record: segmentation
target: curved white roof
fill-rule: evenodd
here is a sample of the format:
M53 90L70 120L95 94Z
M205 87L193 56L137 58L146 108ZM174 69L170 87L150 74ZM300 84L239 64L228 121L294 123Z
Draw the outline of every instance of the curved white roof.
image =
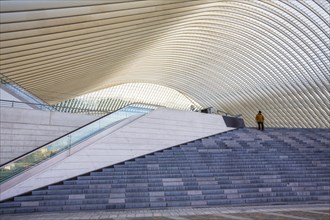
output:
M132 1L128 0L58 1L14 1L0 1L1 43L1 74L7 77L46 102L53 104L101 90L121 85L144 84L159 85L153 88L168 87L169 91L174 90L188 99L179 104L176 108L186 109L191 103L201 107L211 107L234 114L242 113L247 125L253 126L255 115L259 109L265 113L267 126L280 127L330 127L329 110L329 3L324 0L307 1L253 0L169 0ZM128 99L136 100L139 92L135 92L124 96ZM148 102L157 102L159 96L153 96Z

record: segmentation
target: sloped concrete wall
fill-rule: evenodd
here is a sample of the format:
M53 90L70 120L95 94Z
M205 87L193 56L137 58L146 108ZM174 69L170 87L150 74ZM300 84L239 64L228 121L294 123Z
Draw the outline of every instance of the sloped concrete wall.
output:
M234 129L226 126L222 116L192 112L181 111L161 108L154 111L142 117L136 118L130 118L74 147L70 152L65 152L57 162L55 157L51 165L40 164L46 168L34 168L35 172L32 169L28 177L25 177L23 182L20 181L16 186L8 189L8 184L2 187L0 198L2 200L17 195L54 183L85 173L131 159L140 156L197 139ZM13 181L12 184L17 184Z
M0 84L0 98L1 100L5 100L21 102L27 102L24 100L22 100L12 94L6 90L5 86L2 84ZM3 106L7 107L11 107L12 103L8 102L1 102L1 106L3 107ZM33 109L32 107L26 104L20 103L19 105L23 108L29 109Z
M72 114L66 113L55 112L27 109L0 107L0 134L1 138L0 143L0 165L15 158L61 136L97 118L96 116Z
M241 118L227 116L223 116L223 118L225 122L228 127L243 128L245 127L245 124L243 119Z

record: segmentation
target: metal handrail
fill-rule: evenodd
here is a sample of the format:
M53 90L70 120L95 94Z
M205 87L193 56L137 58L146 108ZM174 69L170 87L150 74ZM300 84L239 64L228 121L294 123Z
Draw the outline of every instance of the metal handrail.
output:
M126 104L128 105L121 107L123 108L116 109L112 111L93 110L89 109L66 107L60 106L64 109L69 111L58 111L57 106L53 106L42 104L33 103L25 102L10 100L0 99L0 107L4 107L23 108L27 108L21 105L38 106L42 108L38 108L39 110L52 111L57 111L65 113L74 113L78 114L80 113L96 115L103 115L111 113L126 107L130 105L138 105L141 107L148 106L163 107L165 108L166 106L159 105L153 104L146 104L137 102ZM3 105L3 103L11 103L8 105ZM14 105L17 104L16 106Z
M3 107L22 108L26 108L28 107L22 105L27 105L31 107L32 108L34 108L30 106L37 106L37 108L36 109L48 111L58 111L56 107L48 105L35 103L25 102L10 100L0 99L0 106ZM76 108L67 108L63 107L68 110L75 111L74 113L78 113L95 114L103 115L109 113L109 111L92 110L88 109ZM8 105L4 105L4 103L8 103Z
M221 114L225 114L225 116L228 116L236 118L242 117L242 114L234 115L223 111L217 110L218 115L219 114L223 113Z
M242 114L235 115L230 113L225 112L220 110L217 110L216 113L212 113L211 111L211 114L220 114L220 115L224 114L226 116L237 118L242 117ZM199 110L199 111L208 109L212 109L213 108L211 105L210 107L206 107Z
M37 97L32 94L20 86L12 80L2 74L0 74L0 82L3 87L18 95L24 99L29 100L35 102L35 104L46 104L44 101ZM51 106L48 107L51 108Z

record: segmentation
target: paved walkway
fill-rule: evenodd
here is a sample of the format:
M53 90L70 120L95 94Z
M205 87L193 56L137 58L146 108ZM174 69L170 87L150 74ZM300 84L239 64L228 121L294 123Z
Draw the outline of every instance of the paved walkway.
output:
M113 220L233 220L297 220L330 220L330 204L324 205L326 204L319 205L311 204L309 205L300 205L290 206L286 205L266 206L255 206L223 207L201 208L186 208L174 209L154 210L142 209L138 210L116 211L101 211L58 213L39 213L25 214L5 215L1 215L0 220L39 220L43 219L48 220L67 220L71 219L88 220L104 219Z

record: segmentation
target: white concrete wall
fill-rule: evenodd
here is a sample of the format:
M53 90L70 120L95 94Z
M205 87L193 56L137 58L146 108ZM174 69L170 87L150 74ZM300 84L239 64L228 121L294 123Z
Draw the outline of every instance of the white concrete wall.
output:
M0 86L0 98L1 100L5 100L21 102L23 101L21 100L9 93L1 87L3 86L1 84ZM2 103L1 101L1 107L11 107L13 105L18 106L22 108L30 109L34 109L32 107L26 104L20 103L12 103L3 101Z
M40 166L32 169L29 177L25 177L23 182L19 181L17 185L11 188L11 185L16 184L14 179L6 184L0 185L1 194L0 199L1 200L17 195L63 180L85 173L131 159L143 155L211 135L230 130L233 128L227 128L222 117L223 116L166 109L160 108L140 118L128 119L88 140L62 155L58 161L50 161L47 165L43 165L44 171Z
M12 108L4 107L0 107L0 164L4 163L36 148L69 132L97 118L96 116L72 114L56 112L44 111L29 109Z

